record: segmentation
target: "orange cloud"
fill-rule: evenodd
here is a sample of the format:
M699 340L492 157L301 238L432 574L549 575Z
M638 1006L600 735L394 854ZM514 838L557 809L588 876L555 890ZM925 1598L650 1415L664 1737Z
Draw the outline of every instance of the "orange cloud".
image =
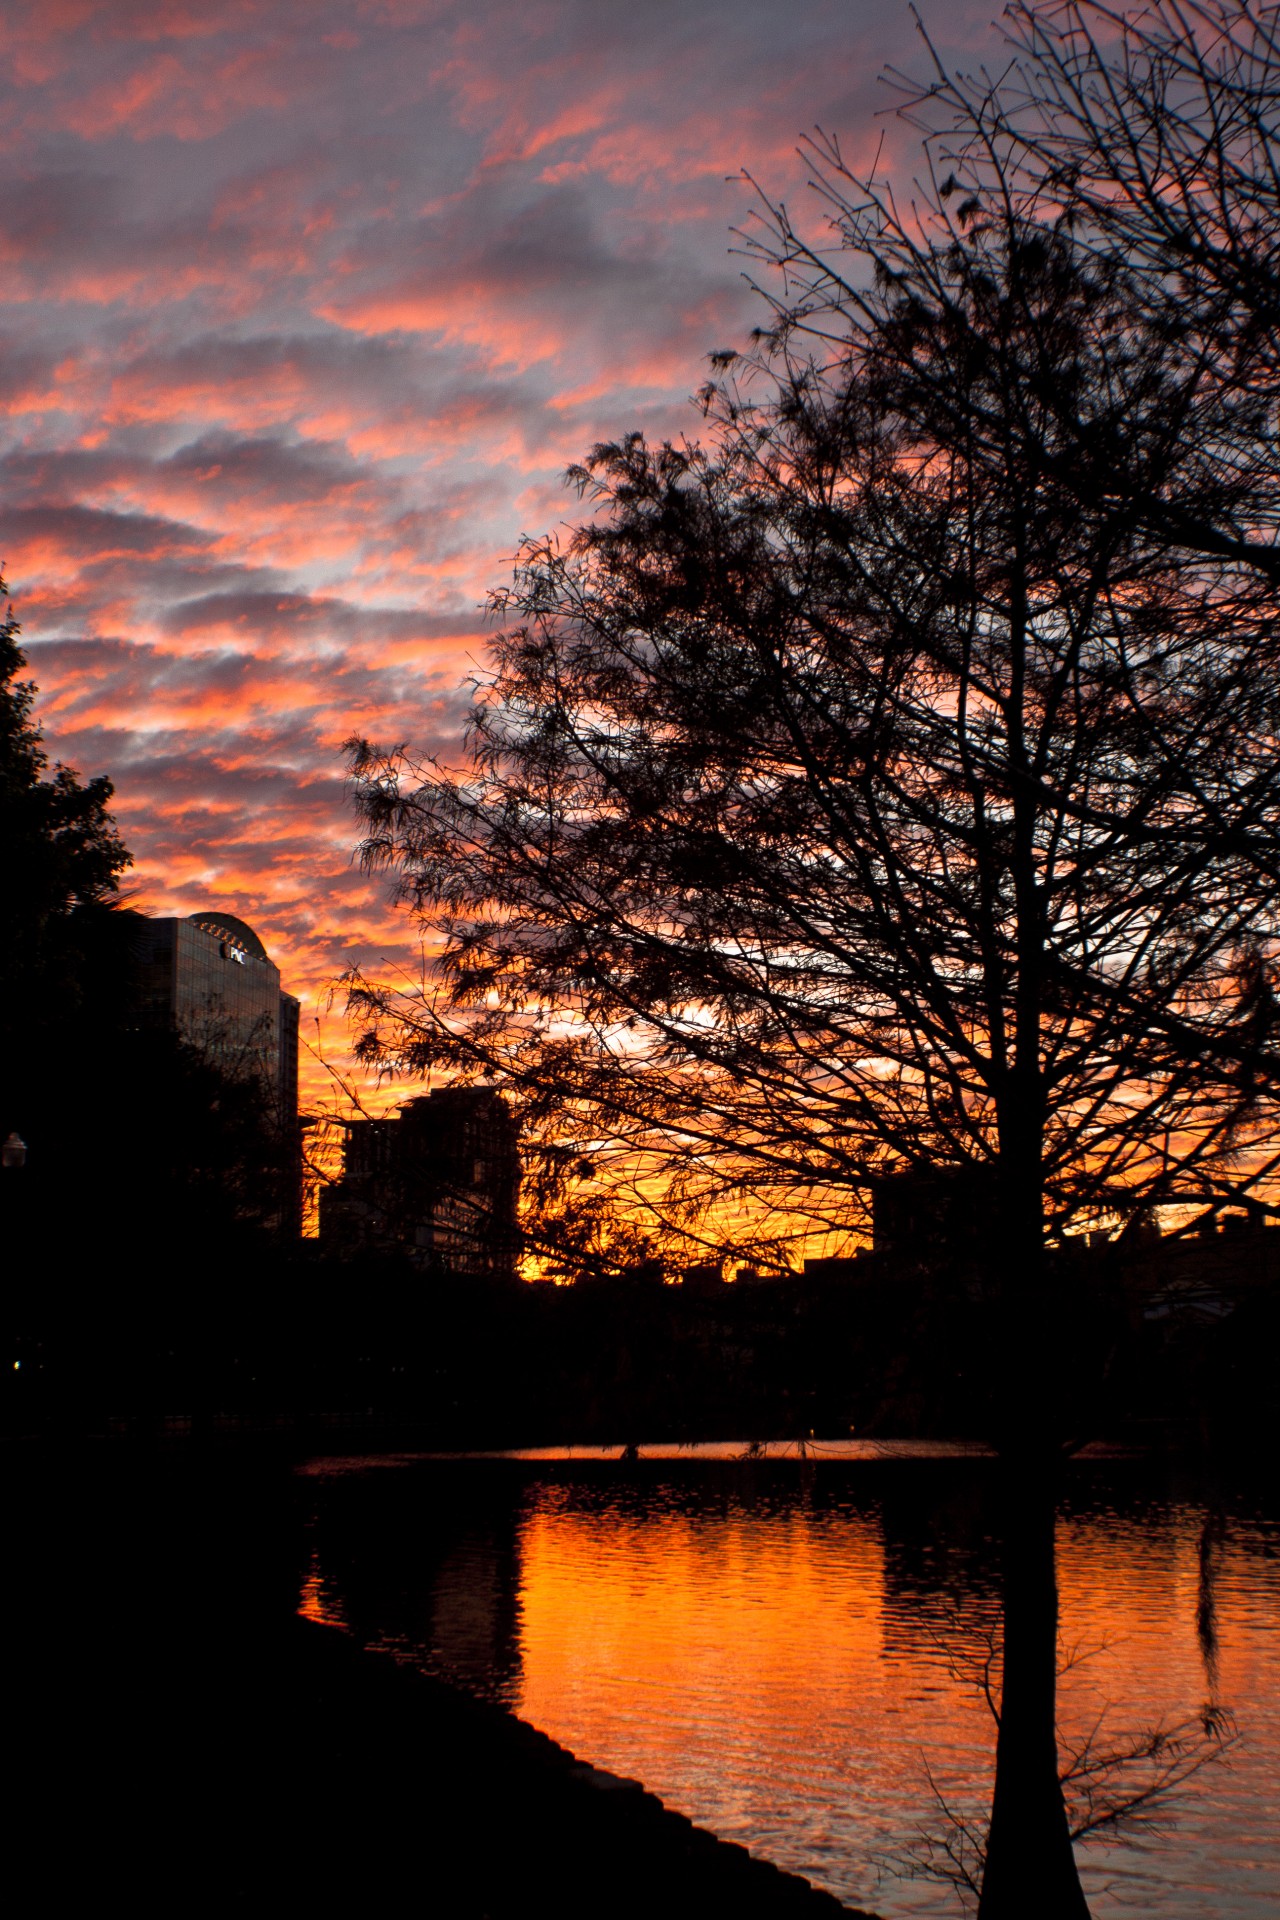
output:
M910 57L910 18L890 22L876 0L801 0L783 18L767 0L707 0L696 9L617 10L578 0L536 9L507 0L360 0L14 0L0 12L0 263L0 535L52 751L87 774L111 773L141 900L177 912L215 896L258 927L313 1013L348 960L414 965L415 936L380 884L355 869L339 742L354 729L454 757L468 700L460 684L486 644L482 605L521 535L575 514L559 476L592 443L638 424L656 436L696 427L685 406L711 350L741 339L757 316L726 246L747 197L723 176L748 163L793 197L804 177L791 148L814 120L870 138L878 64ZM966 0L952 20L962 50L975 40Z

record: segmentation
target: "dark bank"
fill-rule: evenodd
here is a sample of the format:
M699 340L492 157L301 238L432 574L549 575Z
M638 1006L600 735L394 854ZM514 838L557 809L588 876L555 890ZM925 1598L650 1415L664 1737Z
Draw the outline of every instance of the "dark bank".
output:
M257 1448L211 1461L123 1449L9 1446L5 1530L18 1578L10 1581L8 1724L11 1755L9 1897L23 1914L118 1900L135 1912L249 1911L390 1912L407 1906L442 1915L717 1913L812 1916L848 1911L830 1896L698 1829L633 1783L589 1767L510 1715L296 1616L303 1518L289 1459Z

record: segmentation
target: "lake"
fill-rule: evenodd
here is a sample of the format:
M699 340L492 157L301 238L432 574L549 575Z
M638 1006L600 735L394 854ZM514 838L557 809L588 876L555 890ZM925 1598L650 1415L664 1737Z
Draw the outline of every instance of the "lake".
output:
M601 1456L312 1461L304 1470L309 1560L299 1610L511 1708L590 1762L641 1780L673 1808L886 1918L958 1913L954 1889L911 1874L953 1815L980 1816L989 1797L995 1730L979 1679L999 1632L992 1463L965 1453L865 1445L834 1456L740 1459L723 1449L649 1455L632 1464ZM1063 1744L1122 1745L1126 1737L1211 1716L1239 1736L1137 1838L1078 1850L1094 1919L1158 1913L1166 1920L1261 1920L1280 1911L1280 1502L1230 1477L1178 1476L1135 1461L1101 1460L1073 1464L1059 1508L1058 1555L1064 1657L1060 1715Z

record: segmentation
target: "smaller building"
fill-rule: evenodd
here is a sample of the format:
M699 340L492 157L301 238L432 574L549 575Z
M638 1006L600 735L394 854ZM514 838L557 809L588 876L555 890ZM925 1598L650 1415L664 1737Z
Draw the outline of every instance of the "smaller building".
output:
M806 1281L815 1281L821 1283L846 1283L865 1280L871 1270L862 1249L851 1255L828 1255L805 1258L803 1265L803 1274Z
M394 1116L348 1123L342 1178L320 1193L320 1240L324 1250L342 1255L362 1250L400 1251L425 1270L460 1277L514 1279L518 1252L517 1209L520 1180L518 1128L507 1102L495 1090L450 1086L410 1101Z

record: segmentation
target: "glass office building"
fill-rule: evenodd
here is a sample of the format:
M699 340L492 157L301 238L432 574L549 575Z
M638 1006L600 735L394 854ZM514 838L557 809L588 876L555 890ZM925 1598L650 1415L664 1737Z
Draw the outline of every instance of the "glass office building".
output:
M183 919L146 919L141 926L137 948L139 1009L142 1019L172 1026L222 1071L235 1078L256 1078L268 1093L282 1123L293 1124L297 1115L299 1002L281 989L279 972L254 931L235 916L212 910Z

